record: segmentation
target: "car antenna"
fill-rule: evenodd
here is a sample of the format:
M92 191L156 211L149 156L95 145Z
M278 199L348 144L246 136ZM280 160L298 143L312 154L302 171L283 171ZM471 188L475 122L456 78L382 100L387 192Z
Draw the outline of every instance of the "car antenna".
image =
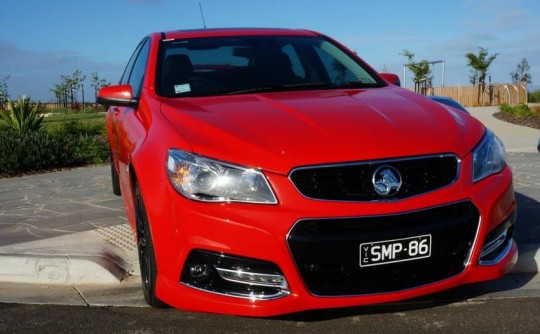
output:
M200 2L199 1L199 6L202 20L204 29L208 28L206 26L205 19L202 6Z

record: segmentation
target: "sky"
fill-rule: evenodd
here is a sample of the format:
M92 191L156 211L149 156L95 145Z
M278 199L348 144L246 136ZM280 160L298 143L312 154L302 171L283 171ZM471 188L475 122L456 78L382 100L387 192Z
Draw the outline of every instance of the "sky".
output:
M514 71L523 57L529 62L534 88L540 88L540 0L454 0L450 1L416 0L392 0L380 1L358 0L274 0L270 1L212 0L0 0L0 81L9 75L8 92L12 99L24 95L43 102L53 102L51 89L61 82L60 75L70 75L78 68L86 75L85 89L86 100L93 100L90 73L97 72L100 77L112 83L117 83L130 56L139 41L150 32L202 28L203 24L199 3L202 7L207 28L234 27L262 27L303 28L319 31L342 42L377 70L396 73L404 80L404 65L408 60L401 54L405 48L414 53L416 60L445 61L444 86L469 85L469 69L464 55L469 52L478 53L478 47L487 48L490 54L498 53L489 70L493 83L511 82L510 72ZM435 87L442 84L442 64L436 64L433 70ZM409 71L405 85L410 87L412 75Z

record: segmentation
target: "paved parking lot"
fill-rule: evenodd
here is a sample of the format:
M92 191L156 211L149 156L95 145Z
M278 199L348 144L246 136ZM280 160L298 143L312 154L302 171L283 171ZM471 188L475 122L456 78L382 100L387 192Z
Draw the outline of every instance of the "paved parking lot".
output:
M0 179L0 247L7 245L50 238L78 232L82 232L121 224L126 222L124 211L120 198L111 193L109 169L103 166L69 170L44 174L5 179Z

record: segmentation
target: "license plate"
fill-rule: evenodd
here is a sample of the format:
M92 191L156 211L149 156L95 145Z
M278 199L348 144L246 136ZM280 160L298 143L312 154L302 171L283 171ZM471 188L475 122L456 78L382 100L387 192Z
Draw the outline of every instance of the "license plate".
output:
M360 267L366 267L400 262L416 260L424 258L429 258L431 255L431 235L423 235L407 238L364 243L360 244Z

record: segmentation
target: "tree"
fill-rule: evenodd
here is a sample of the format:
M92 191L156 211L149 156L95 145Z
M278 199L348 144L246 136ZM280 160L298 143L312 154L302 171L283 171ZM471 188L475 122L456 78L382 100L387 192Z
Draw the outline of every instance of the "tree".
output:
M9 99L8 88L7 83L8 79L9 81L10 75L8 75L1 80L0 81L0 110L2 110L4 109L4 105Z
M483 88L485 84L485 79L486 79L489 67L498 55L498 53L492 54L494 55L489 55L487 48L479 47L479 53L475 54L470 52L464 55L466 56L468 62L467 66L471 66L471 71L470 82L474 85L478 84Z
M533 83L532 82L532 77L529 71L530 67L526 58L522 58L521 62L518 64L515 73L514 71L510 73L512 80L513 83L524 83L525 85Z
M99 73L95 72L91 74L91 79L92 81L91 85L94 89L94 92L96 100L97 100L97 94L99 90L103 87L111 85L110 84L110 82L109 82L104 79L99 78L98 74Z
M55 84L53 89L51 89L57 100L59 104L61 102L66 109L69 101L71 108L75 108L77 101L77 95L78 91L82 89L82 100L83 106L85 101L84 96L84 82L86 78L79 69L77 69L70 75L60 75L61 84Z
M467 66L470 66L471 68L470 82L474 85L478 84L478 102L484 104L484 100L485 82L488 72L489 67L499 54L497 53L490 55L487 48L479 47L479 53L475 54L470 52L464 55L466 56L468 62ZM492 97L490 93L490 102Z
M54 94L56 101L57 107L67 108L67 87L62 83L58 84L54 84L54 86L50 91Z
M58 84L54 84L54 86L51 90L55 96L56 100L57 103L59 107L68 108L68 96L70 96L71 86L69 79L67 76L61 75L61 82Z
M84 82L86 79L86 75L83 75L81 70L77 69L76 69L68 80L71 85L72 95L72 104L77 101L77 93L81 88L82 90L82 102L84 106Z
M82 95L82 103L84 109L85 100L84 87L84 82L86 79L86 75L82 75L82 73L81 71L77 69L74 73L73 76L73 78L76 83L76 85L75 85L77 92L80 88L81 89Z
M405 56L408 60L408 64L406 65L413 74L414 75L413 80L415 84L415 91L419 87L421 83L426 83L429 87L432 79L431 70L428 60L424 59L418 62L414 61L415 54L406 49L405 49L399 54Z

